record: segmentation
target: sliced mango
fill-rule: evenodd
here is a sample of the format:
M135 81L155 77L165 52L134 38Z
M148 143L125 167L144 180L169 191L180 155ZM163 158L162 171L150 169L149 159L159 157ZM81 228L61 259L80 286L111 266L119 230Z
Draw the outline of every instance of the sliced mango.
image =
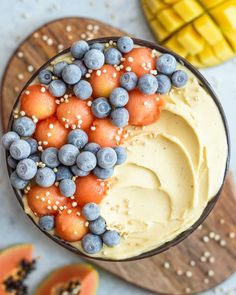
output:
M194 29L192 25L188 25L178 33L177 39L180 44L185 48L187 49L189 53L193 55L198 53L202 51L203 50L205 41L201 38L201 37Z
M213 50L217 57L222 61L224 61L234 56L234 53L227 42L228 41L222 40L221 41L214 45Z
M217 7L211 10L210 13L212 16L216 21L222 28L224 30L236 30L236 1L229 1L223 5Z
M199 0L206 8L210 8L215 6L219 4L224 2L226 0Z
M188 51L180 44L176 38L176 36L174 36L169 39L169 40L164 43L165 46L169 48L173 51L176 52L183 57L186 57L188 53Z
M186 22L188 22L194 19L200 15L203 11L203 9L199 3L194 0L183 0L179 2L178 2L175 4L174 4L173 8L182 19Z
M163 41L167 37L169 36L169 32L165 30L161 24L157 19L154 20L150 22L150 27L152 28L153 32L154 33L156 38L160 41Z
M206 66L210 66L218 64L222 61L216 57L212 49L212 46L206 44L203 50L198 55L200 61Z
M149 22L154 18L153 14L152 13L146 4L144 5L143 6L143 10L146 17Z
M157 17L160 22L165 29L170 33L175 31L182 26L184 22L183 21L178 15L175 11L170 8L171 9L165 9L158 13Z
M226 36L226 37L228 40L231 46L233 47L234 51L236 51L236 31L230 32L226 32L228 31L224 32Z
M196 55L189 55L186 57L189 62L199 68L205 67L204 66L200 61Z
M222 34L220 30L211 18L206 14L194 21L194 26L198 33L211 45L213 45L223 39L223 38Z
M145 1L147 6L152 13L154 15L161 10L167 7L163 2L164 1L156 0L147 0Z

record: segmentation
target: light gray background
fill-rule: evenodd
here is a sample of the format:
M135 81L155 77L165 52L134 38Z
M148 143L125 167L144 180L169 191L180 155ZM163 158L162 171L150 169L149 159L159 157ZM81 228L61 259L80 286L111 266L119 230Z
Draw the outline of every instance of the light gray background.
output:
M149 40L153 40L152 36L143 17L141 9L139 5L139 0L117 0L113 1L105 0L4 0L0 0L0 72L1 78L8 59L21 40L22 40L35 29L46 22L59 17L70 16L83 16L96 18L109 23L133 34L138 37ZM80 260L76 256L58 246L52 242L37 230L22 212L22 211L15 199L8 180L5 164L4 155L1 148L0 153L0 196L1 200L0 207L0 248L19 242L31 242L37 245L37 255L41 257L39 264L38 271L31 276L31 288L35 287L46 273L55 267ZM235 79L236 73L236 58L220 66L210 69L202 71L213 86L218 94L227 116L231 132L232 151L236 151L236 83ZM100 285L98 295L129 295L133 294L142 295L147 295L152 293L134 287L99 269L100 277ZM204 294L208 295L217 293L220 294L236 294L235 288L232 292L231 288L236 287L236 274L216 290ZM236 155L232 152L231 166L232 170L236 173Z

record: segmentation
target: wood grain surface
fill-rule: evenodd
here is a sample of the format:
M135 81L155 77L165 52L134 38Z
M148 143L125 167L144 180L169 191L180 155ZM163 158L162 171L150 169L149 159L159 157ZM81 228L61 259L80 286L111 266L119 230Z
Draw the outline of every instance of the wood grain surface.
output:
M235 189L231 174L228 174L222 194L219 201L213 211L201 227L197 230L183 242L177 246L160 255L134 262L111 263L101 262L95 263L129 282L159 294L168 294L173 295L195 293L212 288L224 280L236 270L236 216L235 212L236 204L236 198ZM34 71L38 68L51 57L61 50L70 46L73 41L80 39L88 39L123 34L123 32L108 25L92 19L76 18L67 18L54 21L41 27L31 35L19 46L10 60L6 69L2 83L1 94L1 115L4 129L6 128L10 112L19 92Z

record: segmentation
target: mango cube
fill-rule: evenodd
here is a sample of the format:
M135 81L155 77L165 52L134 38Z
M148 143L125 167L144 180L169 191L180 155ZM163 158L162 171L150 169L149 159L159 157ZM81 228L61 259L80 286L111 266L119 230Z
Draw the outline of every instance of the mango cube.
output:
M164 1L156 0L146 0L146 4L153 15L155 15L157 12L166 7L165 3L164 5L163 2Z
M144 5L143 6L144 13L148 21L151 21L153 18L154 17L152 13L146 4Z
M176 12L171 9L165 9L158 13L157 17L160 22L165 29L169 32L173 32L177 30L177 29L183 25L183 20L181 20L181 19Z
M164 43L165 46L169 48L175 52L179 52L177 53L183 57L186 57L188 53L188 52L178 41L175 37L176 36L174 36L169 39L169 40Z
M225 1L223 0L200 0L200 1L206 8L210 8L215 6Z
M224 61L234 56L234 54L232 50L226 41L224 39L214 45L213 50L214 51L216 56L222 61Z
M195 28L202 37L211 45L213 45L223 39L223 38L222 34L220 30L211 18L206 14L194 21L194 26Z
M183 0L179 2L175 4L174 4L173 8L184 21L188 22L194 19L200 15L203 11L203 9L199 3L193 0Z
M188 25L179 32L177 38L178 42L185 48L187 49L190 54L194 55L202 51L203 50L205 41L201 37L194 29L192 26L193 25Z
M199 68L205 67L204 66L200 61L196 55L189 55L186 57L189 62L195 66Z
M220 61L215 55L211 46L207 44L206 44L203 50L198 55L199 58L202 63L206 66L210 66L215 65L220 63Z
M160 41L162 41L168 37L169 33L166 31L158 20L152 20L150 23L150 27L151 27L156 38Z
M225 31L224 33L225 33L227 39L232 47L233 47L234 51L236 51L236 31L230 32Z
M225 30L236 30L236 1L229 1L229 2L221 6L217 7L210 11L211 14L218 24Z

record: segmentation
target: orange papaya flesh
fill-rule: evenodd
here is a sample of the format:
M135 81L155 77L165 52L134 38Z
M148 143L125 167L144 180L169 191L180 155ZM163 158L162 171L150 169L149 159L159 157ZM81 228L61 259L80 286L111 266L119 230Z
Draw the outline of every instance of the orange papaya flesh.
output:
M20 292L19 291L19 287L17 287L18 282L22 282L21 288L27 288L23 282L27 276L34 268L35 260L33 260L33 244L19 244L8 248L0 252L0 295L17 294L16 291Z
M79 295L95 295L97 290L98 284L98 274L96 270L91 266L87 264L71 264L73 265L68 265L60 268L52 272L39 286L36 291L34 295L55 295L63 293L63 291L68 291L72 292L76 289Z

